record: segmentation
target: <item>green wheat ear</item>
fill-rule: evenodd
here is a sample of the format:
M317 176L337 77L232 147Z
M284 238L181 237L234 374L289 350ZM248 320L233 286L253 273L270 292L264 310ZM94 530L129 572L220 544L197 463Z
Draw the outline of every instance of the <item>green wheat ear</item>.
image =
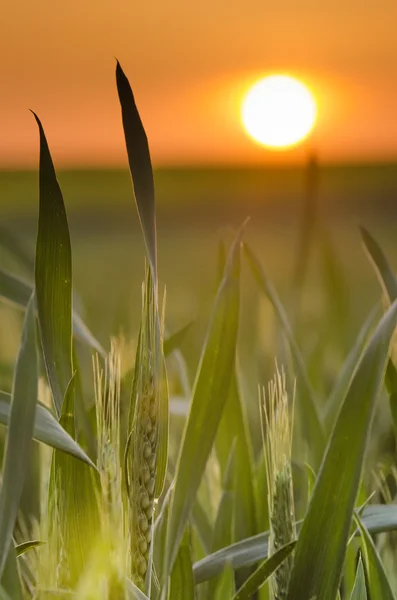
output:
M142 590L150 591L151 557L151 550L153 530L153 520L155 504L163 485L166 465L168 422L168 406L167 389L162 348L162 326L159 321L156 295L157 291L154 287L150 268L146 272L146 279L143 289L143 302L142 317L137 350L130 411L130 429L125 456L126 478L130 515L131 551L131 568L133 581Z
M280 548L296 538L295 519L291 464L292 425L293 415L289 410L284 372L277 369L275 377L269 384L267 397L264 389L262 392L261 411L263 417L264 433L264 445L267 470L268 492L268 498L270 521L269 556L273 554ZM287 593L289 580L293 565L293 558L291 554L282 564L275 573L270 582L270 595L275 600L285 600Z

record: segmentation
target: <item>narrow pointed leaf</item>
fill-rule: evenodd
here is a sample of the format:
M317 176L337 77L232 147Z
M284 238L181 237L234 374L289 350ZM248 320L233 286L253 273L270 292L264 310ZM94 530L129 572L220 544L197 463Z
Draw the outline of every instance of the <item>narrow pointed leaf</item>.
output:
M355 514L355 520L359 527L363 544L363 558L369 597L373 600L397 600L392 590L385 571L380 557L377 551L373 541L366 528L359 516Z
M357 567L355 580L352 592L349 600L367 600L367 594L365 578L364 569L360 555L358 566Z
M397 320L397 301L381 319L361 360L339 414L327 448L306 517L303 523L296 548L294 565L291 577L287 600L298 598L308 600L314 596L327 600L334 600L337 592L346 551L354 505L358 490L364 458L376 401L381 388L391 339Z
M38 231L36 247L35 277L38 318L45 365L57 412L61 413L63 399L72 376L72 264L70 238L66 213L62 195L56 176L54 167L43 128L39 118L34 114L39 128L40 140L39 194L40 200Z
M10 546L2 577L1 578L1 588L4 592L3 596L4 600L10 599L11 600L24 600L24 593L23 595L21 580L18 568L17 559L13 544Z
M181 446L178 460L167 535L166 574L172 568L204 471L218 428L229 391L234 370L239 313L239 281L240 273L239 236L234 243L216 299L209 330L202 355L194 388L193 396Z
M254 572L246 581L237 592L233 599L234 600L249 600L260 588L290 554L296 545L296 541L294 541L282 547L256 569Z
M116 74L117 87L122 114L122 119L130 170L134 189L134 193L147 251L155 281L157 272L156 259L156 231L155 200L153 174L147 137L138 111L130 84L119 63L117 61Z
M34 439L71 455L94 467L93 463L83 450L63 428L49 410L41 404L36 403L33 436ZM0 423L6 426L9 425L11 409L11 395L5 392L0 391Z
M37 540L31 540L33 541L29 541L16 545L15 548L15 552L17 557L21 556L23 554L29 550L37 547L44 544L45 542Z
M7 559L12 541L13 532L30 456L37 394L37 367L35 322L33 310L34 296L29 301L25 317L22 340L16 365L12 393L10 418L4 459L2 485L0 493L0 580Z
M229 392L220 424L216 441L216 449L218 458L222 471L225 471L230 450L235 439L235 453L234 462L236 471L238 475L238 484L234 491L235 513L235 541L254 535L257 531L256 526L256 511L253 482L253 462L246 421L241 394L238 383L237 365L233 374Z
M266 276L258 260L249 246L245 242L244 246L245 254L249 265L258 284L271 303L277 318L281 326L289 345L294 362L295 369L297 377L297 389L299 392L299 397L302 403L301 412L304 416L303 424L306 440L317 466L322 455L325 445L325 438L323 428L318 411L316 400L303 359L296 341L285 311L273 286Z
M220 574L228 563L236 569L254 564L266 558L268 554L268 545L269 531L265 532L233 544L207 556L194 564L194 572L196 584L207 580ZM370 505L364 509L362 516L362 520L368 531L372 534L397 530L397 505ZM302 520L296 524L298 532L302 524ZM359 535L358 529L354 535Z

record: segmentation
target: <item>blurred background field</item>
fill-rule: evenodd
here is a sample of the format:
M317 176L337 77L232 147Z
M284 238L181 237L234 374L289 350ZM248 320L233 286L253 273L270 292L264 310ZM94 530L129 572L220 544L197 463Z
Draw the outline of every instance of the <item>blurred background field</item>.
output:
M397 165L380 163L319 167L314 191L314 225L308 235L304 224L309 182L308 168L300 166L235 168L164 168L154 171L157 198L160 280L167 290L166 326L172 332L192 321L193 325L182 343L192 373L197 363L216 283L219 242L230 242L232 231L248 216L252 217L244 235L260 257L267 274L274 283L291 316L297 301L294 281L302 235L308 237L309 255L304 285L299 294L301 339L305 353L321 352L324 363L322 371L334 371L352 343L366 315L379 297L379 287L362 248L358 226L365 225L380 239L392 262L397 250L395 230L397 187ZM144 271L144 249L132 195L128 170L114 170L60 170L58 176L63 191L71 229L75 288L82 304L81 311L88 325L106 347L112 335L136 336L141 304L140 286ZM15 235L29 254L33 258L38 204L38 174L32 171L3 171L0 175L0 220L2 227ZM244 268L242 323L240 330L240 353L242 362L255 371L250 381L257 382L262 360L273 351L276 331L270 306L259 294L251 277ZM12 321L18 320L12 308L1 306L0 336L8 341L9 350L2 345L1 352L12 355L18 346L19 327L9 336ZM2 248L1 265L31 279L34 270L24 269Z

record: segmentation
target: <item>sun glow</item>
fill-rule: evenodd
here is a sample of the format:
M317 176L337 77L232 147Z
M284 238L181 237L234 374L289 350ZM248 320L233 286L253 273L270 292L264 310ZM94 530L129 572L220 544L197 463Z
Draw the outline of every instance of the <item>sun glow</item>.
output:
M313 95L306 85L297 79L287 75L271 75L256 82L248 91L243 100L241 112L242 123L249 136L262 145L277 149L282 149L296 144L305 139L314 127L317 113L316 103Z

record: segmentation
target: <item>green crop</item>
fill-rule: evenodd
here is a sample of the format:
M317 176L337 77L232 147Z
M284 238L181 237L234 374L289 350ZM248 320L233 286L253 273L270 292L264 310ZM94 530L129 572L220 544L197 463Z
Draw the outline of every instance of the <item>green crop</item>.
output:
M12 232L0 233L0 245L28 270L34 265L34 284L0 266L0 298L24 313L20 348L13 369L12 386L7 386L7 369L0 370L0 423L5 426L1 440L3 463L0 497L0 599L153 600L316 600L396 598L394 532L397 528L396 484L397 376L391 344L397 321L397 279L378 242L363 228L363 242L387 300L383 316L378 305L369 315L350 349L345 349L337 375L326 386L326 367L307 352L305 323L300 320L300 290L305 278L309 249L320 232L325 286L329 299L331 328L337 329L345 344L346 294L337 259L322 226L312 215L315 190L311 184L289 310L285 308L254 250L245 240L248 222L239 227L228 247L222 239L218 257L214 258L217 286L200 359L192 381L181 347L192 331L191 322L169 336L167 329L165 294L159 284L155 191L149 144L128 79L117 62L116 79L134 198L145 245L140 326L128 352L120 340L112 339L107 352L82 320L73 284L72 248L67 213L43 127L38 117L40 148L38 229L34 262ZM240 359L241 312L244 306L243 267L253 276L259 297L271 303L278 339L268 359L283 366L264 381L249 381ZM379 443L375 421L378 399L389 424L394 447L386 452ZM250 402L250 390L258 387L266 392ZM249 363L258 361L253 347Z

